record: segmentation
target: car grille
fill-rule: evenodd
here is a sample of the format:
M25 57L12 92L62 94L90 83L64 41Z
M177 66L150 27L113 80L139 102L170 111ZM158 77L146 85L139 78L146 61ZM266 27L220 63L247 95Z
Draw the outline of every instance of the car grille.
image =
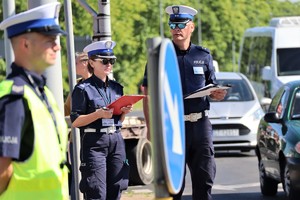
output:
M213 130L220 129L239 129L239 135L246 135L250 133L250 129L249 129L245 126L241 124L215 124L217 125L212 125Z

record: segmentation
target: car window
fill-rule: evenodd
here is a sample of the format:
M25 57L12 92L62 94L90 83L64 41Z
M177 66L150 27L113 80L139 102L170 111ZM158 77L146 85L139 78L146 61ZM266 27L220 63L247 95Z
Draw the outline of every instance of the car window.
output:
M276 94L273 99L269 108L269 112L277 113L279 118L282 118L287 104L287 96L288 98L287 91L283 88L281 88Z
M292 114L292 119L300 119L300 91L299 88L295 94L293 103Z
M284 91L284 88L281 88L275 95L272 100L271 104L270 104L268 112L276 112L277 107L280 101L282 95Z
M218 84L223 85L231 85L231 89L230 87L227 91L227 93L223 101L249 101L254 100L254 97L250 88L246 81L242 80L217 80Z
M297 75L299 75L300 69L300 60L299 56L300 52L300 48L287 48L283 49L277 49L277 58L278 72L278 76Z

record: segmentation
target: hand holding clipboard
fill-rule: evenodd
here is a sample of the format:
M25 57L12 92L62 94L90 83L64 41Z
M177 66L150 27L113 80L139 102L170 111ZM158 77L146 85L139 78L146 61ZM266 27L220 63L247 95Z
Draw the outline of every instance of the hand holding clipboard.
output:
M126 107L130 105L133 105L145 97L145 95L126 95L122 96L118 99L113 102L107 106L107 108L112 109L113 109L113 113L114 115L118 115L122 114L121 108Z
M184 96L184 99L189 99L202 97L210 95L212 91L217 91L215 90L223 89L225 90L231 87L231 85L222 85L210 84L208 85L203 87Z

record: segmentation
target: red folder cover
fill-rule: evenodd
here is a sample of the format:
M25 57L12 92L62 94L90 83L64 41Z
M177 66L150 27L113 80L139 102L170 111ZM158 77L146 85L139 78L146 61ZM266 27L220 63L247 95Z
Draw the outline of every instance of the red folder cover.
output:
M116 115L120 115L122 113L121 108L126 106L135 104L137 102L145 97L145 95L125 95L123 96L122 96L107 106L109 109L114 108L113 114Z

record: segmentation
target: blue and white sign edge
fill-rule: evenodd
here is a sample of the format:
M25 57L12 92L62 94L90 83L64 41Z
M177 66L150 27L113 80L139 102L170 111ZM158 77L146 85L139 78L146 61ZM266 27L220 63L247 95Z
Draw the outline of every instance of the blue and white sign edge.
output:
M180 190L183 182L185 167L185 135L183 101L182 91L179 70L176 53L173 45L170 39L163 39L161 43L159 59L159 97L160 106L163 112L161 117L162 125L163 151L164 163L163 161L167 185L170 193L177 194ZM172 137L170 142L170 132L168 135L169 128L165 125L169 123L172 125ZM171 62L169 61L174 62L172 66L167 66L167 62ZM169 77L170 72L175 73L175 76ZM174 88L178 90L173 97L173 93ZM166 114L166 108L168 111ZM165 104L166 100L168 103ZM170 80L170 78L175 80Z

